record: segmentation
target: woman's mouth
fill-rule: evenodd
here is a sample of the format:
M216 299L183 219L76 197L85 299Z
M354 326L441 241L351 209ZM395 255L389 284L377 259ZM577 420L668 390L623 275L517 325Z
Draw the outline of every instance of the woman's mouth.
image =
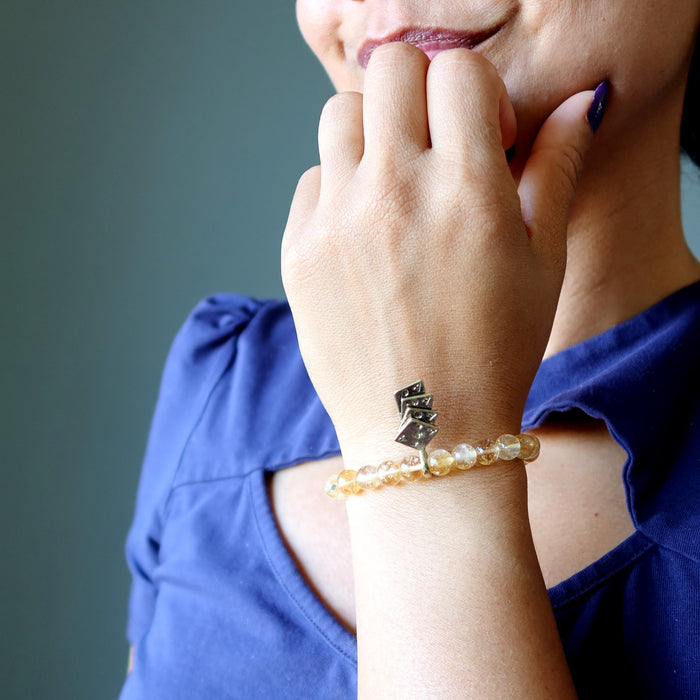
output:
M371 39L364 42L358 52L357 60L360 65L366 69L371 55L377 47L383 44L393 42L404 42L409 43L419 48L432 60L439 52L450 49L461 48L473 49L481 43L497 33L504 24L500 23L496 26L483 30L473 32L469 31L456 31L447 29L412 27L402 29L379 39Z

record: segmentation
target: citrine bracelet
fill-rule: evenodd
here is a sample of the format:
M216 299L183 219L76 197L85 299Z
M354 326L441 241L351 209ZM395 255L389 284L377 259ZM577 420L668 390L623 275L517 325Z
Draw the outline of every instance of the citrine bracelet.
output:
M540 444L537 438L530 434L504 434L493 440L486 440L473 446L465 443L457 445L451 452L439 448L427 455L427 472L419 455L409 455L399 462L386 460L377 466L366 465L357 470L345 470L336 475L329 477L324 486L325 493L334 500L344 500L350 495L366 490L374 490L383 486L390 486L448 474L454 470L468 470L476 466L488 466L499 460L507 461L519 458L526 462L534 461L539 454Z
M401 417L401 422L395 441L418 450L419 454L407 456L399 462L388 460L376 466L368 465L356 470L345 470L328 478L324 486L325 493L334 500L343 500L364 490L374 490L384 486L390 486L448 474L454 470L468 470L476 466L487 466L499 461L521 459L525 462L532 462L539 456L540 442L534 435L524 433L516 435L504 434L493 440L486 440L474 445L463 443L456 446L451 452L441 449L427 453L426 446L439 430L435 423L438 412L432 409L433 395L426 393L422 380L401 388L394 394Z

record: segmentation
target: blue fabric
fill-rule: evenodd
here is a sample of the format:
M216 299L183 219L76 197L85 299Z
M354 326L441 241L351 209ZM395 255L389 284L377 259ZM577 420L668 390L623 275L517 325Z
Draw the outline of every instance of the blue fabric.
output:
M134 519L127 541L127 558L133 577L127 638L136 648L135 666L122 691L123 700L134 698L352 698L356 696L356 639L338 623L307 586L282 541L267 496L266 473L339 453L333 427L310 383L299 354L293 323L287 304L222 294L201 302L178 333L167 361L145 458ZM623 476L636 533L596 562L549 591L571 669L581 698L613 698L616 678L625 689L625 698L700 698L700 282L682 290L625 323L544 361L533 385L524 416L524 429L537 426L556 414L576 410L606 421L611 433L629 455Z

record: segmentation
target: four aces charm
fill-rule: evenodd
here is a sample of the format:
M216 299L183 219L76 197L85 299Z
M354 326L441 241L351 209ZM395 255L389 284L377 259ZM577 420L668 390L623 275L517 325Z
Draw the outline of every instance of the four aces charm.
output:
M426 446L437 433L439 429L435 422L439 412L432 409L433 395L426 392L423 381L419 380L408 385L396 391L395 396L398 410L401 415L401 420L395 441L410 447L419 451L424 474L429 474L427 461Z

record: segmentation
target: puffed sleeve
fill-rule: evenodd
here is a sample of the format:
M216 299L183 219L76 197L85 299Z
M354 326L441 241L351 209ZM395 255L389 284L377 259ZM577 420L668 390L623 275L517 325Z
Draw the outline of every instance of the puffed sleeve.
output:
M218 294L204 300L197 305L177 334L167 357L146 449L137 495L134 517L126 541L126 558L132 577L127 633L130 644L135 645L149 629L158 592L156 576L162 528L167 514L167 500L184 450L206 407L210 395L235 358L237 337L261 305L259 301L238 295Z

